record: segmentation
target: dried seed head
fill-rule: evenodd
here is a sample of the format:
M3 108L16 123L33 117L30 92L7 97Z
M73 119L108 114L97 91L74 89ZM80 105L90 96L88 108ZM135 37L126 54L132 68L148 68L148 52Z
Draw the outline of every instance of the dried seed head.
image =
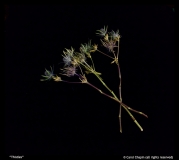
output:
M67 50L62 52L65 54L61 56L63 56L63 61L65 65L66 66L67 66L71 65L72 61L72 57L74 56L74 50L71 46L71 50L69 49L65 49Z
M45 70L44 75L41 76L45 78L40 80L42 81L51 80L53 77L54 76L52 67L50 65L51 71L46 69Z
M63 57L63 61L65 65L65 66L69 66L70 65L72 61L72 57L69 55L64 55L66 56L62 55Z
M70 66L68 67L64 67L66 68L62 69L63 73L62 75L67 75L65 76L71 77L75 75L76 73L76 67L74 66Z
M104 47L105 47L111 52L115 51L114 50L113 51L114 47L118 47L114 44L116 44L116 41L111 40L107 41L103 41L101 40L102 43Z
M86 53L84 54L91 52L89 51L93 49L91 48L93 48L91 44L91 39L88 43L82 44L81 45L80 50L82 53Z
M110 40L108 38L108 34L106 34L104 38L105 42L106 41Z
M63 80L60 78L62 77L57 76L53 76L54 81L58 82Z
M104 28L99 29L101 30L97 30L98 33L95 33L103 37L107 34L107 27L108 29L107 25L105 28L105 25Z
M95 44L93 46L93 50L89 51L91 52L95 52L97 50L98 46L99 45Z
M119 41L119 40L121 37L119 33L119 30L116 31L116 33L112 30L109 34L114 41Z

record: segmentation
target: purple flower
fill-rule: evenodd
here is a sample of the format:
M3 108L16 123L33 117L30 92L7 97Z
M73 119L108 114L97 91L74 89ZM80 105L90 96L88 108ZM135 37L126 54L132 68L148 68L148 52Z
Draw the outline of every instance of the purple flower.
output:
M101 40L102 43L104 47L108 48L110 52L113 52L114 47L118 47L114 44L116 44L116 42L112 40L108 41L103 41Z
M76 70L77 72L76 67L72 66L68 66L70 67L67 67L63 69L62 69L64 74L62 75L65 75L69 77L71 77L75 75L77 75L76 72Z

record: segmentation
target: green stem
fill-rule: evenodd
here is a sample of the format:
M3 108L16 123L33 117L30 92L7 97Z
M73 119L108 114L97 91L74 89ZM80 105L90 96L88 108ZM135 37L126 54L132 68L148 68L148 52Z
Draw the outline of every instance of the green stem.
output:
M97 72L90 66L85 62L84 63L86 64L80 63L83 67L84 67L90 72L96 75L101 75L101 73ZM101 77L101 79L102 79L102 78Z
M80 63L81 65L89 71L91 70L91 67L85 62L86 65L85 65L82 63Z
M97 77L101 82L109 91L118 101L118 99L117 97L112 90L105 84L101 78L100 76L99 78L99 76L95 74Z
M125 104L123 103L119 100L105 93L98 88L91 84L92 83L87 82L87 84L94 88L104 95L114 100L119 103L123 106L127 108L127 109L142 115L146 117L147 118L149 117L145 114L139 111L135 110L131 108ZM81 83L80 81L79 83Z
M91 55L90 57L93 67L94 71L95 69L95 68Z
M125 109L136 124L141 130L142 131L143 131L142 127L140 125L128 109L129 109L136 112L141 114L147 117L148 116L142 113L143 112L139 112L135 110L134 110L123 103L117 98L115 98L103 92L99 89L90 83L88 82L85 83L89 85L92 87L97 90L102 94L116 101L122 105L124 109ZM62 80L62 82L70 83L83 84L82 82L71 82Z
M126 106L122 104L122 103L117 97L111 89L109 89L109 87L103 82L99 76L95 74L97 77L101 82L110 92L114 97L115 100L119 102L120 102L120 103L124 109L125 109L132 119L133 119L134 123L136 123L136 125L141 129L139 130L143 131L142 127L140 125L137 121L132 114L127 108Z

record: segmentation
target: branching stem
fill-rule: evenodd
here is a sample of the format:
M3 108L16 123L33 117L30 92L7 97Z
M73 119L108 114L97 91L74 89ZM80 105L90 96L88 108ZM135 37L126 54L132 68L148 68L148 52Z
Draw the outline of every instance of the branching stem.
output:
M112 59L114 59L114 58L104 53L97 49L97 51L101 53L106 56L107 56Z
M114 97L111 96L103 92L98 88L87 81L85 83L89 85L100 92L102 94L116 101L121 104L124 109L125 109L136 124L140 129L142 131L143 131L142 127L140 125L129 110L136 112L148 118L148 116L141 112L135 110L129 107L120 101L116 96L113 91L108 88L106 84L105 85L108 89L109 90L110 90ZM71 82L62 80L62 82L68 83L79 84L84 84L81 82Z

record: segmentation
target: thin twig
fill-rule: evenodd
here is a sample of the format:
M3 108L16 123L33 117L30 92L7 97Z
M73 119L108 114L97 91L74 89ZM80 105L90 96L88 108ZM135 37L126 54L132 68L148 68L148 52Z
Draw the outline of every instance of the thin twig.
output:
M137 121L129 110L123 105L122 105L123 107L128 113L133 120L136 124L141 130L142 131L143 131L142 127L140 125ZM101 82L111 93L114 97L114 99L116 99L118 101L122 104L123 103L119 100L112 90L108 88L108 86L97 76L99 75L96 75Z
M119 54L119 47L120 37L118 40L118 49L117 58L118 60Z
M91 86L97 90L102 94L110 98L115 100L115 101L119 102L128 113L134 122L135 124L136 122L136 125L141 129L139 130L143 131L143 129L137 121L132 114L128 109L125 104L121 102L118 98L112 97L107 94L106 94L96 87L88 82L86 84L90 85Z
M137 113L142 115L146 117L147 119L148 117L148 116L142 112L135 110L127 106L126 104L122 103L122 105L123 105L130 110Z
M95 68L91 55L90 57L93 67L94 71L95 69Z
M106 56L107 56L112 59L114 59L114 58L104 53L97 49L97 51L105 55Z
M79 66L80 70L83 76L83 72L80 66L79 64Z
M134 110L123 103L116 97L113 97L103 92L99 89L90 83L88 82L84 82L100 92L102 94L116 101L122 105L124 109L125 109L136 124L141 130L142 131L143 131L142 127L140 125L128 109L130 108L130 110L134 111L147 117L148 116L142 113L143 112L139 112L135 110ZM62 82L70 83L83 84L82 82L71 82L62 80Z
M119 98L122 103L121 87L121 73L119 63L117 60L118 71L119 81L120 81L119 84ZM121 134L122 132L122 127L121 116L122 108L120 103L119 113L119 117L120 129ZM117 59L118 61L119 51L119 42L118 40L118 46L117 55Z

